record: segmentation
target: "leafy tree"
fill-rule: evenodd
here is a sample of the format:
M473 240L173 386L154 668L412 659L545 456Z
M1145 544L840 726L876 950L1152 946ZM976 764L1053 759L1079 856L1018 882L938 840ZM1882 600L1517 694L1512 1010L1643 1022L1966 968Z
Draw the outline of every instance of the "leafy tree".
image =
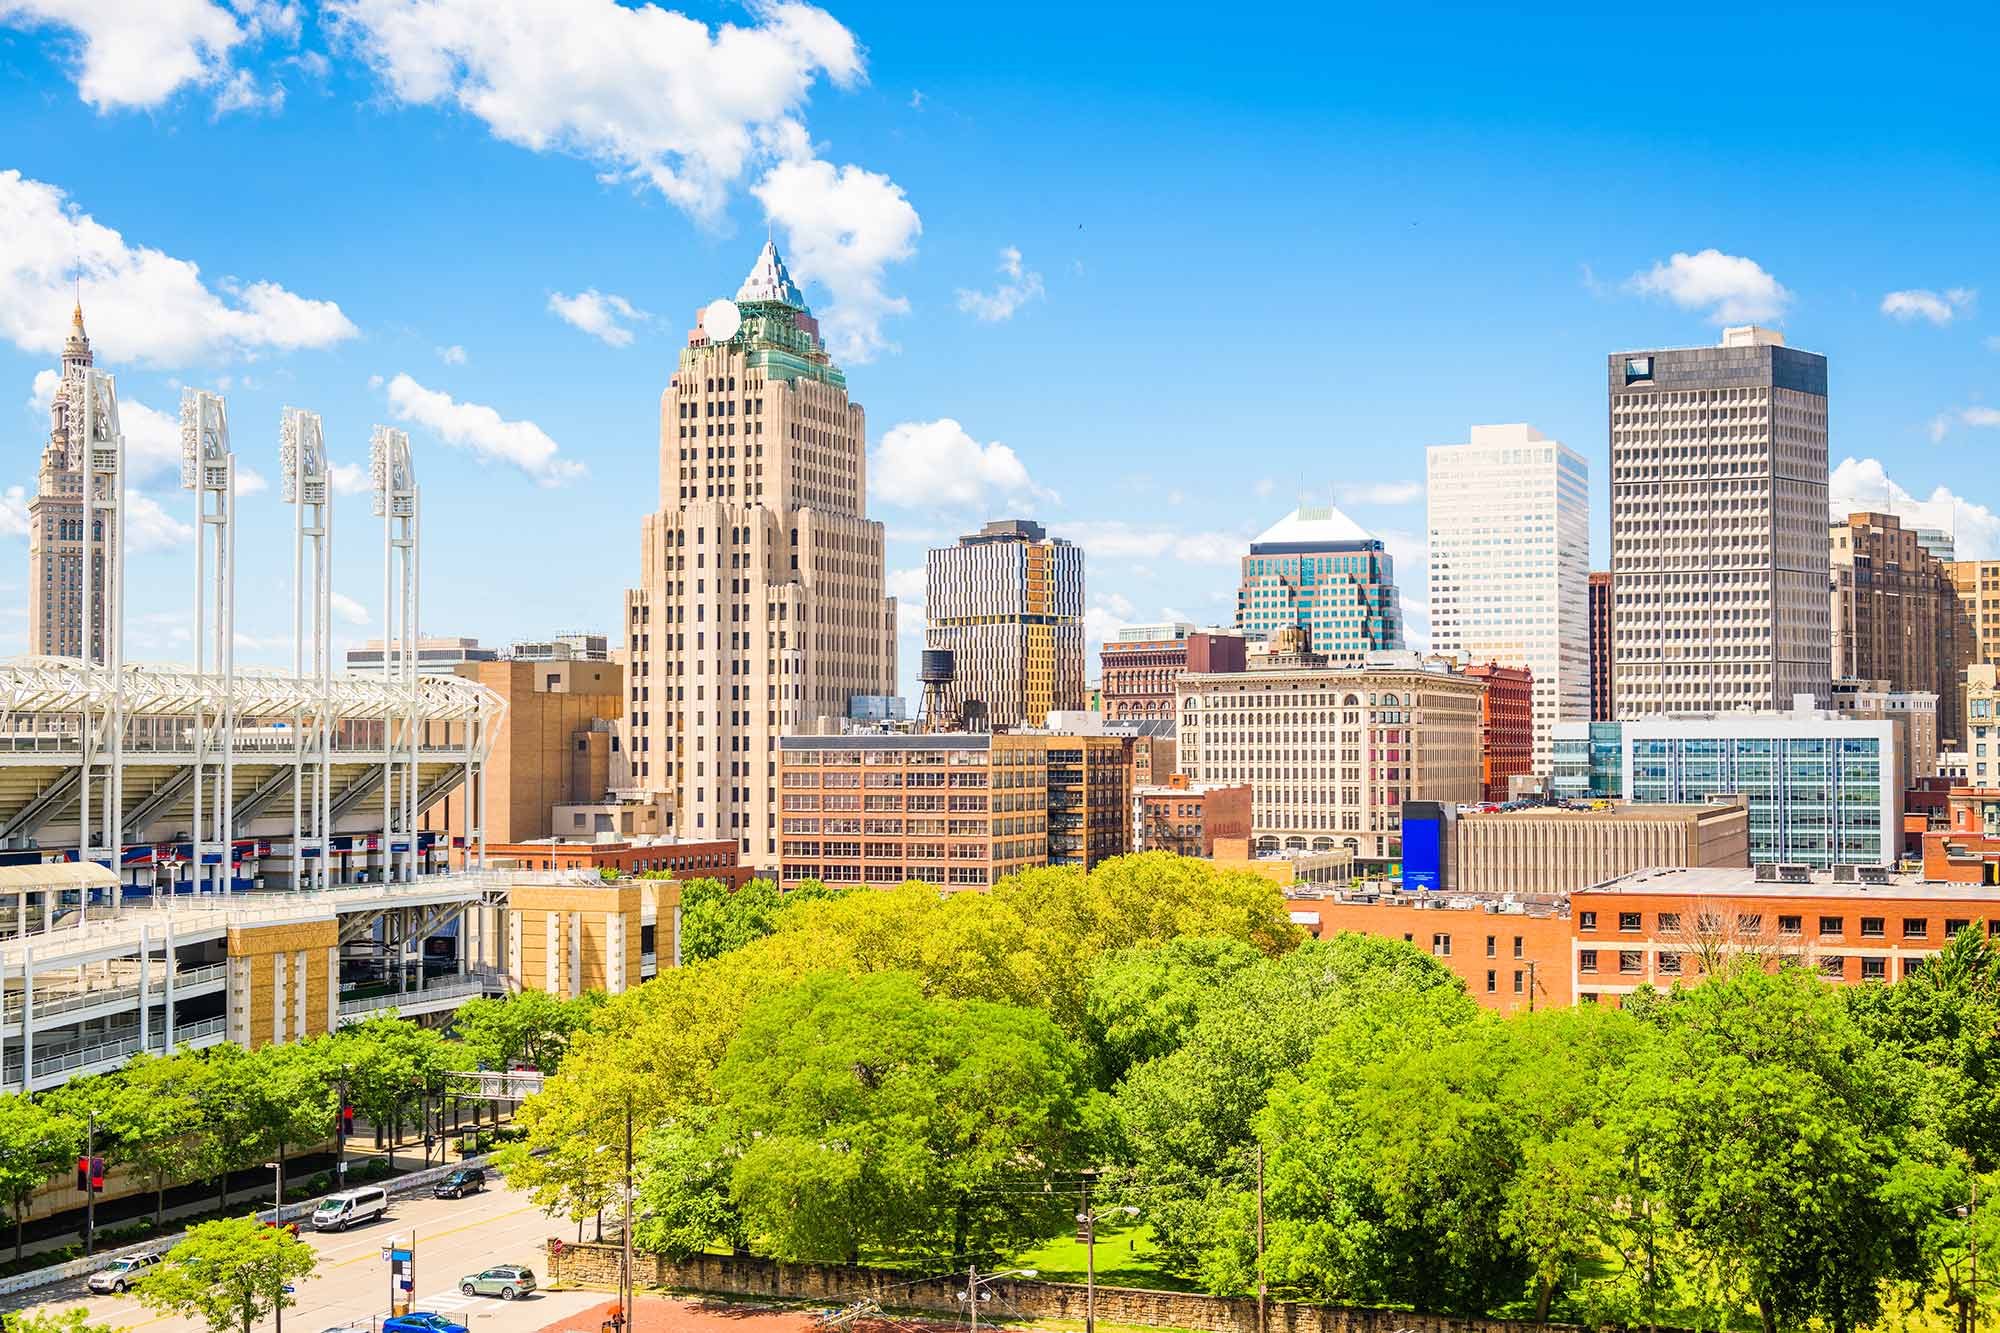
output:
M33 1194L78 1158L83 1136L81 1125L50 1101L26 1095L0 1095L0 1195L4 1195L15 1224L16 1261L22 1257L24 1220Z
M683 965L715 958L772 933L781 908L777 886L771 881L755 878L736 890L713 878L699 878L680 882L680 946Z
M1047 1196L1018 1188L1087 1161L1085 1085L1077 1052L1043 1015L1003 1005L928 999L914 975L819 973L753 1008L716 1074L722 1114L737 1142L730 1191L747 1233L780 1259L855 1261L863 1248L940 1256L1003 1253L1060 1230L1071 1209L1067 1190Z
M123 1160L151 1177L155 1192L155 1225L163 1218L164 1193L168 1183L189 1176L201 1158L201 1143L222 1141L225 1136L205 1132L211 1128L201 1092L207 1062L201 1054L185 1050L166 1056L135 1055L114 1077L106 1080L99 1110L99 1131L111 1135Z
M739 1252L748 1248L743 1224L730 1193L730 1177L735 1155L734 1144L724 1126L726 1113L715 1107L693 1107L649 1133L637 1152L644 1167L638 1184L640 1221L635 1231L635 1243L645 1251L686 1258L720 1239Z
M506 997L474 999L459 1007L453 1018L453 1031L467 1055L482 1068L503 1070L522 1062L547 1074L556 1072L571 1036L588 1022L597 1005L579 1000L565 1001L540 990L524 990Z
M1088 1034L1098 1056L1101 1080L1106 1087L1117 1082L1132 1065L1169 1053L1193 1025L1204 1000L1219 984L1261 960L1262 955L1245 942L1227 937L1192 937L1131 946L1104 954L1090 975L1086 999Z
M1919 962L1895 986L1855 986L1844 993L1852 1012L1870 1036L1913 1059L1935 1085L1928 1100L1942 1134L1983 1172L2000 1168L2000 951L1975 923L1959 931L1939 953Z
M311 1248L290 1232L247 1216L204 1223L191 1228L155 1269L136 1284L135 1293L143 1305L166 1314L201 1318L212 1333L250 1333L258 1319L298 1303L285 1288L312 1273L317 1261Z
M27 1309L9 1316L6 1321L10 1333L118 1333L114 1325L90 1322L86 1307L72 1306L64 1309L42 1306Z
M215 1104L229 1108L217 1117L236 1123L241 1139L233 1165L275 1158L283 1175L292 1148L318 1145L331 1137L339 1105L334 1070L328 1067L328 1041L267 1045L247 1054L234 1047L212 1047L207 1094Z
M344 1027L327 1039L323 1055L337 1079L344 1080L351 1103L377 1126L392 1125L392 1139L400 1136L401 1115L420 1091L438 1088L447 1073L465 1064L465 1053L437 1031L391 1014L377 1014L362 1022Z

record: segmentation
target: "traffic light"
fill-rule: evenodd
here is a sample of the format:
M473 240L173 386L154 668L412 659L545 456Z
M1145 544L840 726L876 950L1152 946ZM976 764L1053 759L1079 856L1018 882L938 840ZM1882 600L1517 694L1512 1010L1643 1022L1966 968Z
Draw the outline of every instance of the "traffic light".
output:
M343 1135L350 1135L354 1132L355 1116L354 1107L343 1105L340 1111L339 1122L339 1132Z
M105 1159L100 1156L88 1156L78 1158L76 1172L76 1187L79 1192L102 1193L105 1187Z
M76 1166L76 1190L84 1193L90 1189L90 1159L86 1157L79 1157Z

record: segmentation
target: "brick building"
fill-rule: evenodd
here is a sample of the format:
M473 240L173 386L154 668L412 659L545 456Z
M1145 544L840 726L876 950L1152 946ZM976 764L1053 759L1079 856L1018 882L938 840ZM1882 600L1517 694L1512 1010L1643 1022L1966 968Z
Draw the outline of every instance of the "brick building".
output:
M1183 622L1125 627L1101 649L1103 711L1107 720L1172 719L1175 714L1175 686L1181 674L1240 672L1246 667L1246 646L1242 633L1199 629Z
M1497 904L1451 902L1441 899L1359 901L1295 891L1287 894L1287 907L1293 922L1318 939L1346 932L1401 939L1427 951L1463 980L1471 996L1484 1006L1501 1013L1571 1004L1571 922L1554 907L1500 909Z
M1486 683L1481 708L1482 791L1487 801L1504 801L1510 798L1509 781L1512 777L1531 774L1534 767L1534 685L1531 668L1487 663L1466 668L1462 674Z
M1010 733L871 734L784 737L778 746L781 807L780 873L783 884L813 878L829 883L892 886L914 878L949 888L987 888L1008 873L1039 865L1089 866L1129 850L1132 818L1128 737L1014 731Z
M1891 693L1928 693L1937 696L1937 715L1955 721L1961 711L1959 683L1964 666L1972 660L1977 644L1946 565L1926 550L1914 529L1906 529L1894 514L1857 512L1830 526L1830 619L1832 639L1831 677L1885 682L1881 688Z
M1162 850L1193 857L1214 858L1217 838L1247 841L1251 836L1252 789L1248 784L1220 785L1194 783L1177 775L1164 784L1134 788L1135 824L1133 846L1138 851Z
M756 876L754 868L740 863L735 840L630 842L626 841L573 841L557 838L488 845L488 862L525 870L550 871L611 869L623 877L656 871L666 871L678 880L712 878L737 888Z

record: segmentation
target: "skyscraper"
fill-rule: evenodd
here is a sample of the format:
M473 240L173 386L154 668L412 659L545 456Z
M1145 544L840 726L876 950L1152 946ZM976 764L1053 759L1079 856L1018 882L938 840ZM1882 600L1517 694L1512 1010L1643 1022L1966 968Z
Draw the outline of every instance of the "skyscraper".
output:
M1609 430L1612 456L1613 666L1620 717L1691 711L1790 708L1796 695L1809 695L1823 707L1830 701L1828 562L1827 364L1824 357L1786 347L1781 333L1747 326L1725 329L1721 346L1613 354L1608 361Z
M667 804L676 835L736 839L747 863L776 864L777 737L823 717L845 716L850 696L895 694L895 603L884 595L883 528L865 516L865 437L863 409L849 401L844 374L830 360L810 309L769 241L735 297L740 327L713 338L700 325L692 331L661 404L660 510L642 521L641 585L627 591L622 659L628 667L625 735L634 782Z
M1359 665L1370 651L1403 648L1402 619L1391 559L1383 543L1333 506L1301 506L1256 539L1243 561L1236 616L1236 625L1247 634L1271 639L1281 630L1295 627L1308 631L1307 650L1324 654L1332 665Z
M1880 681L1889 693L1927 693L1937 696L1937 713L1951 739L1958 737L1962 660L1958 660L1962 644L1969 653L1972 637L1957 632L1963 613L1947 567L1928 552L1919 533L1889 513L1857 512L1829 526L1831 667L1834 680Z
M1551 770L1551 729L1556 722L1588 719L1590 705L1588 468L1580 455L1523 424L1472 427L1468 444L1435 446L1428 449L1429 609L1433 652L1528 668L1533 674L1533 771L1544 776Z
M1082 550L1066 540L1048 537L1041 525L1025 520L1000 520L928 554L926 590L927 647L955 653L955 676L947 695L953 711L963 713L968 702L983 705L987 724L997 728L1044 725L1048 711L1084 708L1084 558Z
M1613 580L1609 571L1592 571L1589 579L1591 722L1611 721L1616 717L1612 667L1612 626Z
M84 373L94 362L79 303L60 360L60 381L51 406L51 432L40 461L36 492L28 506L29 549L28 650L33 655L82 656L82 590L85 543L82 512L84 478L81 407ZM92 563L92 640L102 648L105 570L114 553L115 531L106 539L104 528L113 519L100 511L89 546Z

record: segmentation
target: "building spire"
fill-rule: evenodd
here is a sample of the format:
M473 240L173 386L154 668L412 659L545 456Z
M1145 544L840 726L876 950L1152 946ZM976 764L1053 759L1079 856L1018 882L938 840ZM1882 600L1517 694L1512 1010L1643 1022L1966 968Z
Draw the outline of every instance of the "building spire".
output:
M773 239L767 238L751 270L736 294L737 302L776 302L804 311L807 307L802 292L791 277Z

